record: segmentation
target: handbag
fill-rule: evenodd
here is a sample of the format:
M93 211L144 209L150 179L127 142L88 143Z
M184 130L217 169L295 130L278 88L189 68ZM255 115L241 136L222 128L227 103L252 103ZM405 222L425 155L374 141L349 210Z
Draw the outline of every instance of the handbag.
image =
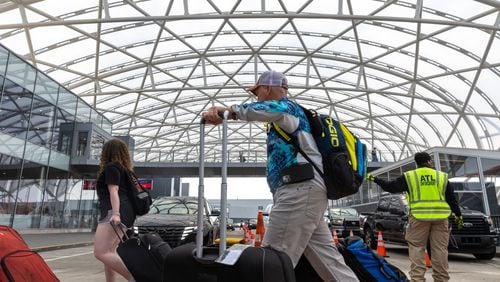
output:
M130 181L131 185L131 189L128 190L131 191L130 199L136 215L140 215L139 216L147 214L149 212L150 206L152 203L152 199L149 193L139 182L135 174L131 171L127 171L128 177Z

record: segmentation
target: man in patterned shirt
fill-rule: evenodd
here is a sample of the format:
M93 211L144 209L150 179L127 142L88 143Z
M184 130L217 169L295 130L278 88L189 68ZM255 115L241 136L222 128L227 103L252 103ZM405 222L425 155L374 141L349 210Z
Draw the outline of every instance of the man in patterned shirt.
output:
M286 141L278 134L278 130L282 130L292 137L317 166L322 168L322 160L311 132L311 128L305 114L298 104L288 99L287 94L288 85L286 77L281 73L271 70L263 73L255 85L246 90L257 96L258 101L229 107L212 107L202 114L206 122L215 125L223 123L218 114L228 110L230 118L251 121L258 121L267 122L267 148L268 162L266 174L268 184L273 195L273 205L265 235L263 245L283 251L289 255L295 267L303 253L318 274L324 281L358 281L355 275L345 262L333 243L331 232L322 217L327 207L327 201L326 188L321 177L291 143Z

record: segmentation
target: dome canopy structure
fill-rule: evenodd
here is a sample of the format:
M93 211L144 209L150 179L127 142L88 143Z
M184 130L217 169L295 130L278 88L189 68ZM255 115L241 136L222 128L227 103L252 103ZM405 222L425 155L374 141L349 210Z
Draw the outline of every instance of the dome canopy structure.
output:
M253 84L262 71L271 69L285 73L288 77L290 97L304 106L332 116L342 121L371 147L378 147L384 161L398 160L415 152L435 146L499 150L500 143L500 3L493 0L472 1L412 0L405 1L359 0L195 0L139 0L48 1L20 0L0 3L0 42L81 97L112 121L114 135L131 135L136 141L135 160L152 162L163 161L198 161L200 113L212 105L229 105L256 100L244 88ZM243 155L247 161L264 161L266 157L264 123L230 122L229 135L230 159L236 161ZM207 160L220 160L220 127L208 127Z

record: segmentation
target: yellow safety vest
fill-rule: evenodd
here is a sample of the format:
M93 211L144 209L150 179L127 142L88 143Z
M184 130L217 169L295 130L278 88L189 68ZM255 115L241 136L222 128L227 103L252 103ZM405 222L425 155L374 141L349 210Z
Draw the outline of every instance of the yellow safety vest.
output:
M446 184L448 183L448 174L426 167L422 167L404 173L405 179L408 186L407 198L409 203L411 215L420 220L436 220L448 218L451 213L450 207L449 206L445 199Z

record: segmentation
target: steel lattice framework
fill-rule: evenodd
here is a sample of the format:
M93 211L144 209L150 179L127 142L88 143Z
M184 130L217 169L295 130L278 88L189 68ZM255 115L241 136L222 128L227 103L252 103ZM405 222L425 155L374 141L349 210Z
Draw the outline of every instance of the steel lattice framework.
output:
M272 1L240 0L152 0L48 1L0 1L0 42L83 98L112 121L114 135L130 135L136 139L136 161L196 161L198 157L199 125L200 112L213 105L228 105L255 100L243 88L253 84L262 70L273 69L286 73L290 86L290 96L304 106L329 114L344 122L371 146L378 147L384 160L398 160L417 151L437 146L499 150L500 144L500 2L492 0L470 1L416 0L412 1L340 0L276 0ZM236 161L243 155L249 161L266 161L264 124L232 122L230 126L229 158ZM206 141L208 159L220 160L219 127L210 127Z

